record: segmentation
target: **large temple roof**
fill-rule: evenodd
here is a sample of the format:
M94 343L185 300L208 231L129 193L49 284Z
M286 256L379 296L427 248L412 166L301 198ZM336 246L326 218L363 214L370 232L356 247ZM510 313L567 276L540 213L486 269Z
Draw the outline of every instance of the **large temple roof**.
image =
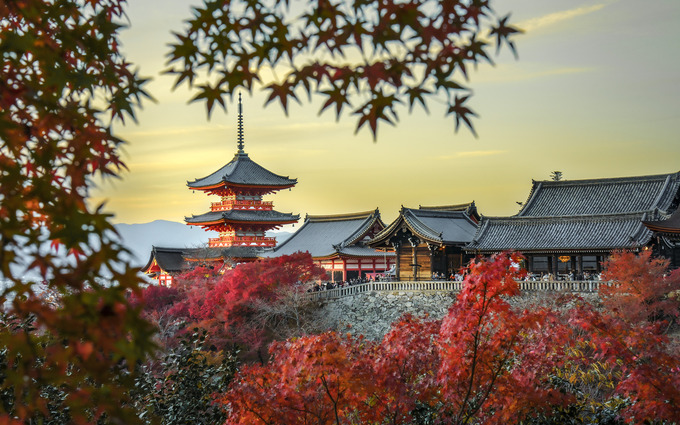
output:
M297 182L297 179L293 179L275 174L256 163L249 157L247 153L238 152L230 162L215 172L205 177L197 179L192 182L187 182L188 187L192 189L207 189L222 186L236 185L239 186L256 186L273 187L279 189L283 189L294 186Z
M299 219L299 215L294 215L290 213L283 213L272 210L228 210L224 211L213 211L198 215L193 215L190 217L185 217L185 221L189 224L201 225L206 224L214 224L226 222L253 223L264 223L281 224L294 223Z
M676 209L680 190L680 173L660 175L584 180L550 181L534 181L528 200L518 214L512 217L482 217L479 229L472 242L466 247L466 251L485 253L513 250L524 252L583 252L607 252L617 249L635 249L650 243L652 232L644 226L642 222Z
M374 237L370 244L374 246L380 246L389 245L389 239L402 229L408 229L411 233L428 242L446 245L465 244L471 241L477 229L475 218L477 213L468 207L475 207L473 202L465 208L458 208L461 206L439 207L423 207L416 209L402 207L399 217L385 229Z
M384 254L365 245L363 241L370 232L376 227L380 229L384 228L384 224L380 218L380 214L377 209L373 211L351 214L323 216L307 216L301 228L287 240L274 250L265 255L270 256L290 255L296 252L308 252L315 258L319 258L344 255L349 256L380 256ZM394 254L389 253L386 255L393 256Z
M641 220L646 216L645 212L624 214L591 215L544 217L482 217L479 230L474 239L465 249L470 252L489 253L512 250L528 253L535 252L547 253L552 252L609 252L616 249L632 249L644 246L650 241L652 233L642 225Z
M676 197L680 184L680 173L647 176L582 180L546 181L534 181L527 201L516 216L560 216L583 215L610 214L650 211L656 209L663 211L668 211Z

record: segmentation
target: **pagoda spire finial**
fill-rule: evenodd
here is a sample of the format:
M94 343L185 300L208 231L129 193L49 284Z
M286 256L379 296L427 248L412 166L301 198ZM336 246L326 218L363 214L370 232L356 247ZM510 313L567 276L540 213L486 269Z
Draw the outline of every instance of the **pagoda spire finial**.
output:
M241 154L245 153L244 150L243 124L242 107L241 94L239 91L239 104L238 127L238 153Z

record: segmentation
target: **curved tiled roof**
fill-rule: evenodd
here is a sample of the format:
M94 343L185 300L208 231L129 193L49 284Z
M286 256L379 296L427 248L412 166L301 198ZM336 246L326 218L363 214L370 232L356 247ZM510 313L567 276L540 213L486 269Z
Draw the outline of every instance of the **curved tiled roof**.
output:
M529 197L517 216L531 216L535 217L610 214L650 211L656 209L663 211L668 211L677 195L680 188L680 173L634 177L614 178L584 180L542 181L534 181Z
M680 207L668 217L664 219L656 220L643 221L643 224L649 229L653 231L658 233L671 234L680 234Z
M466 247L466 251L486 253L514 250L522 252L585 252L590 251L607 252L617 249L630 249L646 245L651 240L652 232L643 226L641 220L646 217L646 213L629 213L627 214L590 215L553 217L482 217L479 229L473 241Z
M294 215L290 213L283 213L272 210L227 210L225 211L213 211L198 215L193 215L190 217L185 217L185 221L189 224L197 224L223 222L270 222L273 224L279 223L284 224L297 222L299 215Z
M463 244L471 242L478 226L473 219L468 215L467 210L452 210L441 207L423 207L416 209L402 207L399 217L386 228L374 237L370 244L376 246L387 243L388 239L394 235L402 226L406 226L412 233L426 241L439 244Z
M179 248L172 248L152 246L150 257L146 265L140 269L142 272L146 272L152 265L155 260L159 267L164 271L170 273L181 271L184 267L184 253L185 249Z
M381 221L379 210L374 211L353 214L322 216L307 216L304 223L299 230L283 243L265 255L270 256L288 255L298 252L308 252L315 258L327 257L344 254L351 256L378 256L383 254L358 242L377 224L382 228L385 224Z
M458 211L465 212L469 216L475 221L478 221L480 217L477 211L477 209L474 201L469 203L440 206L425 206L419 205L419 210L449 211Z
M192 182L187 182L187 186L192 189L196 189L211 188L222 184L227 186L231 184L242 186L255 186L278 187L282 189L294 186L297 182L297 179L293 179L275 174L256 163L249 157L247 153L237 153L231 161L215 172L205 177L197 179Z

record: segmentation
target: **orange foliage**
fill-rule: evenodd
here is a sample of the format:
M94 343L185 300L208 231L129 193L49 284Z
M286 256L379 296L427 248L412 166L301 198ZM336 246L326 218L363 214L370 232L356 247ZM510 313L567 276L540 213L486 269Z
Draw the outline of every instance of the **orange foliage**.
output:
M552 416L581 396L578 387L553 379L563 367L588 368L595 360L619 372L603 396L628 401L619 413L625 422L640 423L649 420L678 421L680 409L680 359L677 354L666 352L667 340L644 326L635 326L614 316L597 311L577 299L572 300L576 307L565 312L543 310L517 312L509 307L508 298L519 293L512 265L520 259L513 255L500 255L470 264L463 291L442 321L403 317L378 344L332 333L289 340L270 346L272 359L267 365L247 366L239 371L234 383L222 399L229 416L228 424L273 424L408 423L414 420L414 412L423 406L441 423L461 424L466 423L503 424ZM571 347L593 347L587 356Z
M601 285L599 291L604 304L608 309L626 320L634 322L663 320L676 321L680 313L680 303L678 297L680 289L680 269L676 270L671 273L668 269L668 260L651 257L651 251L643 251L638 254L628 251L620 251L612 254L604 264L605 269L603 275L604 279L611 282L609 285Z

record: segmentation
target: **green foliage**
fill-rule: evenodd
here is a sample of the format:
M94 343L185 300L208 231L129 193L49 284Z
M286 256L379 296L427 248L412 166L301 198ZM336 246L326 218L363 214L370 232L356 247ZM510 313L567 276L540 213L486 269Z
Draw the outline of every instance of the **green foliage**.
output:
M227 417L219 404L214 403L214 395L226 390L236 371L236 360L235 353L216 352L215 347L207 347L207 332L195 328L193 334L188 334L181 338L177 347L170 349L159 362L146 365L142 374L138 377L134 394L135 403L144 418L157 418L162 425L198 424L222 424Z
M491 0L410 0L406 1L272 0L204 0L203 6L195 7L184 31L176 34L168 57L169 73L176 75L175 85L188 84L197 93L190 101L204 101L209 115L217 103L226 109L225 97L231 98L241 88L250 92L259 84L270 94L266 103L278 101L286 112L291 100L299 102L299 94L320 96L324 103L319 112L333 107L338 119L346 107L357 117L357 131L367 124L375 139L379 122L394 124L398 119L398 108L419 103L426 111L428 101L440 97L446 105L446 115L454 116L456 131L462 122L474 133L471 118L477 115L466 105L472 91L460 82L467 78L469 68L483 62L493 63L487 49L506 45L515 53L515 47L511 37L520 31L508 24L508 17L498 18L491 8Z
M139 308L130 305L125 294L139 289L137 274L118 258L124 249L118 241L108 215L87 205L89 188L94 175L112 176L125 167L118 156L122 140L114 135L110 123L132 117L146 93L142 88L146 80L139 78L118 50L124 0L25 0L0 3L0 275L6 282L0 293L0 304L17 322L33 324L29 327L3 326L0 330L0 344L6 364L0 392L11 395L12 406L0 405L0 422L21 423L43 416L46 423L56 419L49 403L59 403L60 411L68 411L72 423L85 423L103 419L113 422L136 423L136 414L124 406L136 364L150 352L153 328L139 316ZM55 299L49 300L35 288L42 281ZM26 272L40 277L34 282L21 281ZM49 396L50 388L59 390L60 397ZM107 284L100 279L105 271Z

